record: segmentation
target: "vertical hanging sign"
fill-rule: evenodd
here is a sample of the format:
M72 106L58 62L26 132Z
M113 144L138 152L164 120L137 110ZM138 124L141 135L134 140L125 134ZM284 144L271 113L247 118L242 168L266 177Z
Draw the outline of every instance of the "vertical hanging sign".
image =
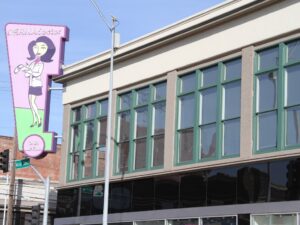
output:
M56 151L56 143L55 132L48 132L49 113L50 93L49 88L51 84L51 77L62 75L62 66L64 58L64 45L68 38L68 28L63 26L40 25L26 24L7 24L6 29L6 36L8 52L11 86L13 99L13 103L19 150L24 152L27 156L36 158L45 156L47 153Z

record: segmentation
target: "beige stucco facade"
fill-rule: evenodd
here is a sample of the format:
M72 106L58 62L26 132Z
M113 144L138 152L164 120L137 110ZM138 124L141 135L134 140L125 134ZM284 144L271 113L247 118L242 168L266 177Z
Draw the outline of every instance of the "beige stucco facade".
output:
M253 154L253 83L254 55L256 50L277 44L283 41L291 40L300 36L300 22L299 18L300 0L266 0L262 1L250 0L234 0L229 1L165 28L123 45L116 52L115 59L113 103L113 115L112 119L113 125L112 139L115 139L116 113L116 98L118 94L163 80L167 81L166 115L165 148L164 167L161 169L130 173L123 176L113 174L113 165L111 162L111 181L124 180L191 170L229 165L278 158L300 156L300 149L260 154ZM241 101L240 157L230 158L176 166L174 162L176 119L176 89L177 77L188 72L211 65L218 62L242 56ZM108 93L109 73L109 51L66 67L64 71L64 76L55 80L64 84L63 102L64 106L64 116L60 187L75 186L103 181L103 179L91 179L80 181L67 182L66 177L69 142L70 112L72 108L107 97ZM114 158L113 151L110 159Z

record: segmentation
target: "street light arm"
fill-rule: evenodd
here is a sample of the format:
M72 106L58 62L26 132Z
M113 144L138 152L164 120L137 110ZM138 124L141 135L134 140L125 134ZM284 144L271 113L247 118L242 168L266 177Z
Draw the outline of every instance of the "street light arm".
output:
M114 25L112 26L110 26L101 10L100 9L98 5L95 1L96 0L90 0L91 4L92 3L100 17L110 31L112 31L114 29ZM117 21L115 17L112 17L114 22L114 20Z

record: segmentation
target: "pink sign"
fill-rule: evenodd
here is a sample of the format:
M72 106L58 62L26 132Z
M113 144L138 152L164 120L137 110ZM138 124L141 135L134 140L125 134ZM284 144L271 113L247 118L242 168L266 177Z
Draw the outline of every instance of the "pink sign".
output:
M14 110L18 139L19 150L23 152L30 157L41 157L45 155L49 152L55 152L56 148L55 132L48 132L50 93L49 88L51 85L51 77L62 75L62 66L64 58L64 45L68 38L68 28L63 26L40 25L26 24L7 24L6 29L6 35L8 52L9 64Z

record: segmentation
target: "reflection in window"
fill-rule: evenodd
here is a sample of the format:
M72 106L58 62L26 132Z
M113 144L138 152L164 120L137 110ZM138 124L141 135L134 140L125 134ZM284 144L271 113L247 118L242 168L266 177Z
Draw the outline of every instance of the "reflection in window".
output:
M119 96L120 101L117 110L118 122L117 161L116 173L130 172L142 169L148 169L163 166L164 158L165 109L166 101L166 83L165 81L136 90L130 92Z
M180 91L181 93L185 93L190 92L195 90L197 82L196 81L196 76L193 72L192 74L186 75L181 77L181 87Z
M212 66L214 67L207 68L202 70L202 86L204 87L214 85L217 83L218 79L218 66Z
M202 159L207 158L209 158L215 156L216 150L216 125L214 124L212 125L203 126L201 127L200 136L201 156Z
M279 62L279 48L277 47L269 49L265 50L264 50L258 53L259 60L259 64L258 67L260 71L268 69L271 69L278 66Z
M252 218L252 224L250 225L263 225L267 224L274 225L297 225L297 215L295 214L270 214L268 215L253 215Z
M261 150L267 149L274 148L277 146L277 116L275 112L272 112L268 113L264 113L259 115L258 120L258 141L257 139L258 145L258 149Z
M194 219L182 219L168 220L168 225L197 225L199 224L198 220L200 219L196 218Z
M236 202L236 188L237 176L237 172L236 168L225 168L223 169L217 169L212 171L208 171L207 174L208 178L207 191L207 205L222 205L235 204Z
M179 198L178 200L179 192L179 177L177 176L171 176L167 178L158 178L156 179L155 192L155 198L156 202L155 205L155 209L167 209L178 208Z
M300 61L300 40L296 40L296 41L291 42L287 44L288 52L288 62L291 62Z
M110 213L112 213L125 212L130 211L131 207L132 189L132 183L130 182L122 182L124 183L115 184L111 184L110 193L110 203L109 201L110 209Z
M218 224L225 225L234 225L238 224L236 222L236 218L235 216L232 216L228 217L218 217L204 218L200 219L202 220L202 225L214 225Z
M153 210L155 201L154 196L154 179L150 178L152 179L145 179L137 180L133 181L133 194L132 205L133 211Z
M165 221L163 220L158 221L160 220L156 221L138 221L134 223L137 225L165 225Z
M216 114L217 116L217 89L215 88L211 88L209 89L205 89L207 90L201 92L201 104L200 109L201 107L201 124L205 124L209 123L214 122L217 120ZM185 109L188 110L192 110L189 108Z
M241 58L237 59L224 63L225 67L224 76L225 76L225 80L228 81L240 78L241 76L241 59L239 59Z

